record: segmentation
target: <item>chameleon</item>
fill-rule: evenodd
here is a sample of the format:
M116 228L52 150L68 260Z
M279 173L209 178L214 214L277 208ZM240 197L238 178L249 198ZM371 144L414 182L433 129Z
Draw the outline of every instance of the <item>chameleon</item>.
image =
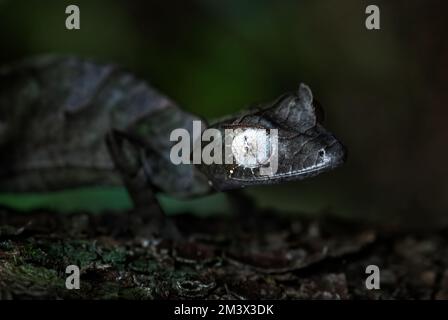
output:
M163 234L168 227L167 219L157 201L156 194L160 192L176 197L184 198L205 195L211 192L233 190L254 185L265 185L305 179L341 166L346 158L346 149L340 141L322 125L321 107L306 84L301 83L295 91L284 94L275 100L227 117L209 125L201 118L184 110L169 98L132 73L114 64L100 63L88 59L71 56L44 55L30 58L0 67L0 192L45 192L92 185L124 185L133 201L135 213L142 217L140 223L153 226L150 232ZM246 141L250 134L259 130L278 129L278 167L274 175L264 176L257 172L257 162L246 165L251 155L239 143L231 147L240 157L240 163L235 165L220 164L176 165L170 161L170 151L176 141L170 141L170 134L174 129L183 128L192 133L192 121L201 121L205 127L218 129L237 128Z

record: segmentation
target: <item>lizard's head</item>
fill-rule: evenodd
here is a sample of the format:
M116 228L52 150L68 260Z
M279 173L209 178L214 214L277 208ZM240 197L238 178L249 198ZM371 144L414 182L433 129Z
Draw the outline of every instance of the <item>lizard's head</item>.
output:
M222 132L223 144L233 157L233 164L209 165L201 165L200 170L206 175L213 186L219 190L233 189L250 185L257 185L277 183L285 181L300 180L332 169L339 166L346 160L346 149L335 137L332 133L326 130L320 122L322 113L313 97L311 90L307 85L301 84L296 92L283 95L266 107L252 110L238 117L234 117L218 123L212 126ZM273 128L277 130L277 139L274 132ZM227 128L227 137L225 134Z

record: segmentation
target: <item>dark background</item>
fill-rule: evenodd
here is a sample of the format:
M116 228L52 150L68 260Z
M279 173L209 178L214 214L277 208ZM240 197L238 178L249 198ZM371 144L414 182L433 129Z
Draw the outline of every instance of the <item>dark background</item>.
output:
M447 148L448 135L446 102L447 98L448 49L446 32L448 28L447 7L444 1L290 1L209 1L205 0L133 1L34 1L0 0L0 63L4 63L34 54L49 53L74 54L123 65L143 77L186 109L210 120L238 110L256 102L270 100L282 93L294 89L301 80L310 85L326 112L326 126L345 143L349 151L348 164L337 170L306 181L275 186L253 188L246 191L257 199L258 205L280 208L288 212L311 214L331 213L358 219L377 219L388 222L426 226L443 223L447 216L448 189ZM90 188L47 195L0 195L0 202L23 208L48 205L68 211L83 208L99 210L105 207L120 208L129 206L129 201L123 189ZM230 210L222 194L192 201L179 201L162 196L163 206L171 213L189 210L204 214ZM368 31L365 27L365 7L370 4L379 5L381 12L381 30ZM70 31L65 28L65 7L69 4L79 5L81 13L81 30Z

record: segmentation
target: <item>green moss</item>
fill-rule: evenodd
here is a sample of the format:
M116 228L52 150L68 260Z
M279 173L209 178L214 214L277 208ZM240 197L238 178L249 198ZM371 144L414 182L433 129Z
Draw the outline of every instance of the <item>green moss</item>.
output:
M91 242L78 241L70 244L64 244L64 250L65 258L68 264L76 264L81 268L86 266L90 263L94 261L98 257L93 243Z
M136 300L153 299L152 291L150 288L142 287L124 288L115 282L106 282L101 285L101 287L95 292L95 296L100 297L107 300L114 299L123 299Z
M52 292L52 295L59 296L59 292L65 288L63 279L58 277L57 273L53 270L35 266L30 264L26 264L16 265L12 263L4 262L6 263L0 264L0 275L1 273L0 287L7 288L10 296L19 297L44 297L48 292Z
M101 253L101 257L104 263L110 264L120 270L124 268L127 256L127 251L122 248L117 247L109 250L106 250Z
M33 265L29 264L24 264L10 269L12 275L16 277L22 281L29 281L29 282L39 286L45 286L62 285L63 281L57 277L56 271L49 269L41 267L37 267Z
M143 257L130 263L129 266L130 269L139 273L150 274L154 274L158 269L158 265L156 261L152 259L147 257Z
M59 260L59 263L65 266L73 264L78 266L81 268L85 267L98 258L98 255L95 247L94 242L91 242L83 240L78 240L74 241L70 241L53 243L46 249L48 254L51 258L55 260Z
M41 249L32 245L27 245L22 248L21 253L21 257L23 261L35 264L44 265L47 263L48 257L46 253Z

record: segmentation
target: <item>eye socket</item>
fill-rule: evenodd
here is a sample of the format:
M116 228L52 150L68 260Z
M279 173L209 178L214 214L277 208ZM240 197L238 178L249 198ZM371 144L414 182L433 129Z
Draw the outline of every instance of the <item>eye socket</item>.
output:
M318 155L320 157L324 157L325 153L325 151L323 150L319 150Z
M262 129L250 127L245 129L240 128L235 130L233 139L232 140L231 149L236 162L239 165L248 168L256 168L268 162L270 157L270 140L266 129Z

